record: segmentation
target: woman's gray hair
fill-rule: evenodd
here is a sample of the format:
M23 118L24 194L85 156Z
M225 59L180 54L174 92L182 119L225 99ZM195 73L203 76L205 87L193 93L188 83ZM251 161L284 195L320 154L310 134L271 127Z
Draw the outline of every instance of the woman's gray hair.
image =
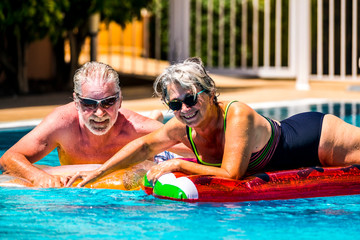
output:
M158 76L153 85L156 96L161 97L162 101L170 100L167 91L167 87L171 84L177 83L178 84L185 89L190 89L194 95L197 91L197 88L199 88L211 96L214 96L214 102L217 103L217 91L215 83L211 77L207 73L200 58L196 57L192 57L187 59L182 63L175 64L170 66L164 70L162 74Z
M86 83L91 83L100 82L101 84L110 83L114 82L116 92L120 92L119 77L118 73L110 66L106 64L98 62L88 62L86 63L76 71L73 79L74 83L74 92L81 95L82 91L81 90L82 85Z

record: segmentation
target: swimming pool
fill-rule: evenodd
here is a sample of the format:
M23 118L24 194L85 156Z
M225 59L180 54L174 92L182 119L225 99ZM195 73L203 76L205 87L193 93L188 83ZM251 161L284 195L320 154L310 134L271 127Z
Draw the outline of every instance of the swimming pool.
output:
M95 189L46 189L0 188L0 239L42 239L46 238L67 239L167 239L171 238L202 239L302 239L344 239L344 237L358 237L358 226L360 222L360 195L322 198L266 201L235 203L187 203L156 199L140 191L126 191ZM262 104L253 105L259 113L279 120L297 112L315 110L336 114L349 122L360 126L360 103L329 103L318 101L315 105L307 102L293 103L291 108L276 102L277 108ZM30 129L25 127L21 129L8 128L0 130L0 155ZM58 165L56 151L55 150L38 164Z

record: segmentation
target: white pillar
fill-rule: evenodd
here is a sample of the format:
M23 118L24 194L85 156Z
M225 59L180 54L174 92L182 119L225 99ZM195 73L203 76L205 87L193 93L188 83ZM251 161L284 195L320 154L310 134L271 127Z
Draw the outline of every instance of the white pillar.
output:
M296 74L296 89L301 90L309 90L310 88L309 82L310 70L310 61L311 63L310 54L310 0L293 0L290 4L296 4L296 29L297 29L295 38L296 44L296 60L295 64Z
M170 0L170 4L169 13L170 22L169 39L170 39L169 46L169 59L170 63L174 63L182 61L189 57L189 45L190 23L190 0Z

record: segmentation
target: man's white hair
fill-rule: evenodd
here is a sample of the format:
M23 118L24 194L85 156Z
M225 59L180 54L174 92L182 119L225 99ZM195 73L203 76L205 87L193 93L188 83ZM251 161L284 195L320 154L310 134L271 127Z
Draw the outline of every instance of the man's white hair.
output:
M110 66L106 64L98 62L88 62L86 63L76 71L73 79L74 83L74 92L81 95L82 91L82 85L86 83L92 83L100 85L105 85L103 84L114 82L116 92L120 92L119 77L118 73Z

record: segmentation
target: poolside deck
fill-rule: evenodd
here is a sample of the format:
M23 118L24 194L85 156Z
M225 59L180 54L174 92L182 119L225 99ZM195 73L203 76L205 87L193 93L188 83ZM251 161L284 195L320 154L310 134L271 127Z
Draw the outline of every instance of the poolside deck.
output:
M310 91L300 91L295 89L295 80L274 80L252 79L244 79L215 75L211 75L219 88L220 95L218 100L232 100L236 99L248 103L252 103L296 100L310 98L314 98L338 100L360 101L360 83L346 82L311 82ZM44 117L49 113L57 106L70 102L72 97L71 92L63 92L61 93L4 98L0 98L0 122L4 122L35 119L40 119ZM151 84L142 84L144 85L123 87L123 92L124 98L123 107L138 111L147 111L155 109L165 110L166 109L159 99L152 97L153 90Z

